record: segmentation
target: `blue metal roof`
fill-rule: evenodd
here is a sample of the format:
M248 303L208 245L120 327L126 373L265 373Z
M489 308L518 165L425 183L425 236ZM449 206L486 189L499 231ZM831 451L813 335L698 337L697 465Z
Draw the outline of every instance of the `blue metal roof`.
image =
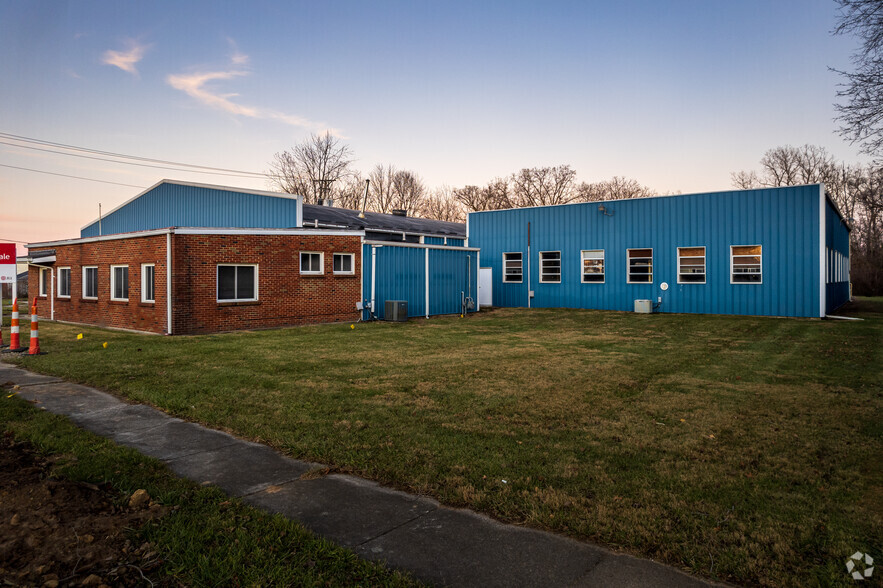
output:
M81 229L81 238L171 227L275 228L292 228L301 226L301 197L287 194L163 180L155 185L103 216L100 222L96 220Z

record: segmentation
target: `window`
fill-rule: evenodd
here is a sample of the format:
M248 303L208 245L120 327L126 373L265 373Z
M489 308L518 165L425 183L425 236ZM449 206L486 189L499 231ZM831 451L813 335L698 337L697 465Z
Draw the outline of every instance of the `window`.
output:
M98 268L94 266L83 267L83 276L82 297L88 299L97 299L98 293Z
M333 256L333 274L354 274L354 255L349 253L335 253Z
M762 283L762 246L758 245L750 246L731 246L731 283L749 283L758 284Z
M39 275L38 273L39 281L39 296L47 296L48 268L39 268Z
M627 283L653 283L653 253L652 249L627 249L627 259L628 265L627 272Z
M258 299L257 284L257 265L234 265L218 265L217 300L223 302L254 301Z
M582 267L582 283L604 283L605 279L604 260L604 250L585 250L581 251Z
M561 257L560 251L553 252L539 252L540 264L540 283L560 283L561 279Z
M678 283L698 283L702 284L706 283L706 266L705 247L677 247L678 261Z
M512 252L508 253L503 253L503 283L521 283L523 278L522 253L520 252Z
M320 252L300 252L300 274L323 274L324 270L323 268L324 254Z
M155 264L141 264L141 302L151 303L155 302Z
M124 301L128 301L129 281L129 269L127 265L110 265L111 275L111 300Z
M70 298L70 287L71 269L68 267L58 269L58 297Z

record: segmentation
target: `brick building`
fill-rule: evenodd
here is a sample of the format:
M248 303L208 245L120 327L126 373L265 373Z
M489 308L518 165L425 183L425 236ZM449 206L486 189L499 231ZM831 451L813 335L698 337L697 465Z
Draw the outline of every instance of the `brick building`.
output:
M164 334L194 334L383 317L382 302L375 304L375 290L395 299L413 299L411 307L426 315L457 312L472 274L459 268L470 267L477 252L464 247L465 225L335 208L311 206L306 221L301 198L288 195L176 182L165 180L112 211L103 219L86 225L77 239L28 244L29 290L37 302L39 316L54 320ZM366 282L363 258L367 250L375 267L379 250L382 265ZM426 284L426 289L417 293L412 283ZM431 283L430 277L443 285L444 293ZM424 304L429 298L433 287L433 304ZM179 226L183 222L195 223L196 227ZM432 258L433 275L428 275Z

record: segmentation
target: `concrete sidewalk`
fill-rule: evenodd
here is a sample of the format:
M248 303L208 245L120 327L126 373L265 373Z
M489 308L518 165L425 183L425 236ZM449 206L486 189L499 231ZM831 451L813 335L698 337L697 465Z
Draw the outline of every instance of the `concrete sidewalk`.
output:
M145 405L129 404L103 392L0 363L0 384L19 385L18 395L51 412L64 415L83 428L165 462L177 474L201 484L212 484L252 505L297 520L306 527L369 560L383 561L430 584L457 586L536 586L697 587L714 585L658 563L614 553L606 549L545 532L503 524L471 511L448 508L429 498L399 492L353 476L333 474L311 479L299 479L305 472L322 465L285 458L268 447L246 441L178 419Z

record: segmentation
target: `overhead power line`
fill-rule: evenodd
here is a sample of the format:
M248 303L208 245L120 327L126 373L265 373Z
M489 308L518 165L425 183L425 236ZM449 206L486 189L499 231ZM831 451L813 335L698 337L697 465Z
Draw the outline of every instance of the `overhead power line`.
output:
M143 189L147 188L145 186L141 186L122 183L84 177L58 173L22 167L3 164L0 164L0 167L4 167L14 169L46 174L51 175L76 179L95 182Z
M152 163L206 170L217 172L224 172L230 174L241 174L248 177L268 177L269 174L259 172L255 172L225 168L221 168L150 158L94 149L67 144L43 140L4 132L0 132L0 137L28 143L80 152Z
M120 161L112 159L81 154L82 153L69 153L47 149L30 145L21 145L5 141L0 141L1 144L19 148L29 149L59 155L70 156L114 163L130 165L190 173L197 173L224 176L229 176L251 178L256 176L236 173L216 172L194 169L189 170L158 165L153 165L145 163L139 163L132 161Z

